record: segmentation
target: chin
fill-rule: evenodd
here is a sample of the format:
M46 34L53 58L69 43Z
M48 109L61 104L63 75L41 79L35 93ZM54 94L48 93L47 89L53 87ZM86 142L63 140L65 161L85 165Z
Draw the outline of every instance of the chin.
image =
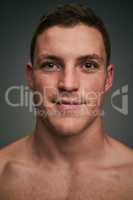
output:
M93 120L93 118L91 117L77 117L79 118L75 117L67 117L69 116L65 117L53 117L49 116L51 117L47 117L47 119L45 119L48 126L51 131L56 134L62 136L71 136L78 135L84 132L91 123Z

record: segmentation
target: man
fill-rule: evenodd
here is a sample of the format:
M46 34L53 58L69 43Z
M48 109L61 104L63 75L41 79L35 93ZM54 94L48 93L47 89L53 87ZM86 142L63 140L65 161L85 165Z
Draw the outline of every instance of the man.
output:
M32 134L1 150L0 155L0 199L3 200L91 200L133 200L133 152L126 145L122 144L109 136L104 129L103 125L101 112L105 94L112 85L114 67L110 62L110 45L108 35L104 25L100 18L99 19L91 9L81 5L68 4L57 8L46 16L42 18L39 25L36 30L31 43L31 61L27 64L26 71L28 83L34 95L34 103L37 111L36 126Z

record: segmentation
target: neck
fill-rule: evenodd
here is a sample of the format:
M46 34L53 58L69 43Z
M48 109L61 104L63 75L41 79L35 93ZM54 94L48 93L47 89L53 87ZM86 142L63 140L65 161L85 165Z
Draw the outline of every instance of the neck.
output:
M85 131L80 134L73 136L61 136L50 132L45 126L45 124L41 118L37 118L37 121L35 130L31 138L33 148L36 153L37 158L41 160L41 162L42 162L47 160L52 162L65 161L69 163L84 161L97 164L98 163L103 159L105 152L105 145L107 141L107 137L104 133L103 123L101 118L97 117L92 123Z

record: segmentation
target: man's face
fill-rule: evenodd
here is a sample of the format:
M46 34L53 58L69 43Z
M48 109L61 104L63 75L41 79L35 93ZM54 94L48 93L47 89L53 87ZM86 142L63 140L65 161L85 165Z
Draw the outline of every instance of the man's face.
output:
M63 135L74 135L80 133L87 128L96 117L96 112L99 112L103 99L104 94L112 84L112 67L111 65L106 68L106 53L102 37L100 32L94 28L81 24L79 24L73 27L67 27L55 26L46 30L38 36L34 56L34 67L30 63L27 67L27 74L29 85L34 91L38 91L41 95L41 100L37 97L35 97L35 102L38 103L38 107L40 111L45 124L57 133Z

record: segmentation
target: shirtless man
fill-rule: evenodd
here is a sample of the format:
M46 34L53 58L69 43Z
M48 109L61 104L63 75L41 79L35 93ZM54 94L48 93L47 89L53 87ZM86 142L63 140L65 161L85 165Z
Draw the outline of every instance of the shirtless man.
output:
M108 35L102 22L89 8L79 5L66 5L56 9L46 17L43 17L33 37L31 45L31 61L27 64L26 71L28 84L34 94L34 101L37 111L36 126L32 134L12 144L0 151L0 200L133 200L133 153L131 149L112 138L104 130L101 113L101 109L104 99L105 93L112 87L113 73L113 66L110 62L110 45Z

